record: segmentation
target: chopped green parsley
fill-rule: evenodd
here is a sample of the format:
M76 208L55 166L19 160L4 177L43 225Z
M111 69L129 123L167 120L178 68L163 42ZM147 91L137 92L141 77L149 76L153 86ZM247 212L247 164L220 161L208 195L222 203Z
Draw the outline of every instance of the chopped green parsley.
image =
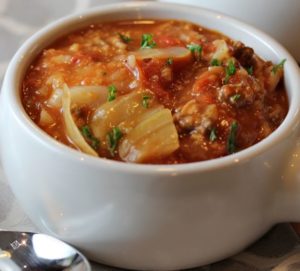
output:
M213 60L212 58L211 65L212 66L220 66L221 64L219 60L215 58Z
M241 98L241 95L240 94L237 94L233 95L229 98L231 103L234 104Z
M278 70L283 69L283 67L286 61L286 59L284 59L278 64L273 66L272 71L273 74L276 74Z
M173 58L169 57L166 61L166 64L170 66L173 64Z
M146 94L144 96L143 94L142 101L142 105L144 108L148 108L149 106L149 101L151 98L152 97Z
M113 85L108 86L108 96L107 100L110 101L111 101L115 100L117 91L117 87L116 89L115 85L111 84Z
M120 38L123 42L128 43L132 41L132 39L130 37L120 33L118 33L118 34Z
M253 75L253 66L249 67L246 69L249 75Z
M236 137L238 128L238 124L235 120L231 125L228 138L227 141L227 150L230 155L236 151Z
M233 60L231 59L228 63L227 67L225 69L226 77L225 75L224 83L227 84L229 80L230 76L234 75L236 72L235 64Z
M201 57L202 50L202 46L197 44L191 44L187 45L187 47L193 54L195 58L199 60Z
M100 141L95 137L93 136L89 126L87 125L85 125L81 127L81 132L84 138L86 139L93 149L97 151L98 150L100 145Z
M142 34L141 47L142 48L152 48L156 46L156 42L153 39L153 35L151 34Z
M213 141L217 140L216 130L214 127L212 130L211 128L209 139L211 142L215 142Z
M123 135L119 127L114 127L111 132L110 131L107 135L107 143L108 149L111 155L113 156L115 155L115 151L117 147L119 140L121 139Z

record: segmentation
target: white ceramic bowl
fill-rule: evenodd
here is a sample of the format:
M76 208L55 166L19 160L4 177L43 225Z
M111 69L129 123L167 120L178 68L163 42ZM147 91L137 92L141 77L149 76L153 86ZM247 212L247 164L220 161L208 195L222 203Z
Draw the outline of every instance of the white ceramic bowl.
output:
M286 221L300 221L300 184L298 176L300 151L296 149L300 126L300 78L298 66L291 56L274 40L256 29L223 15L195 8L151 2L133 2L103 7L65 18L43 29L23 44L10 63L3 83L0 108L0 144L2 165L15 195L31 219L41 231L51 234L75 245L93 260L117 266L136 269L168 270L199 266L227 257L243 249L276 223ZM85 25L95 22L134 18L155 18L160 19L173 18L191 21L219 31L252 47L261 57L277 62L286 57L285 72L285 81L290 103L288 115L280 127L267 138L250 148L229 156L209 161L178 165L144 165L128 164L91 157L65 146L48 136L31 121L21 105L20 88L23 76L30 63L40 51L58 37Z

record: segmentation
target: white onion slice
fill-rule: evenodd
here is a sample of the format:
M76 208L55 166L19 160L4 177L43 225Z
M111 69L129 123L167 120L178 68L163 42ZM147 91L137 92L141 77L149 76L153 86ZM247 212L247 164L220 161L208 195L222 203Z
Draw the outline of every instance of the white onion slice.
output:
M138 58L136 59L141 59L154 58L163 59L172 58L174 61L183 59L191 57L191 51L184 47L170 47L168 48L149 48L141 49L133 54Z
M77 148L78 148L83 152L89 154L93 156L98 156L98 155L95 151L85 140L75 123L72 116L71 111L71 97L70 90L67 85L64 85L63 90L62 101L63 117L66 128L67 135L71 140Z
M71 104L74 105L80 106L85 105L93 105L91 104L99 105L105 102L107 98L107 87L103 86L75 86L69 89L71 98ZM59 88L53 90L52 94L48 100L46 105L56 108L61 108L62 104L62 100L63 90Z
M220 61L222 61L226 59L230 58L229 49L225 40L216 40L212 42L216 48L215 52L214 53L211 58L211 60L216 59Z

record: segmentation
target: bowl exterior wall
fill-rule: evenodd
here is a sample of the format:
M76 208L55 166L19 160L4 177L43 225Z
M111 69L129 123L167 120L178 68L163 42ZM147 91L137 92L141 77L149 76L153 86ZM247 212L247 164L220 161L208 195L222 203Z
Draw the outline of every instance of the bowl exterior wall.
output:
M252 242L266 231L274 222L271 213L275 189L279 184L279 176L285 157L277 154L283 150L291 148L289 141L285 142L254 160L245 161L234 166L195 174L181 174L173 171L149 175L124 173L118 170L112 172L107 161L98 167L90 166L85 163L86 155L76 160L68 161L60 153L50 152L43 142L31 137L14 116L13 110L5 105L4 118L10 125L6 127L2 139L2 148L3 166L12 188L21 205L40 230L60 238L76 246L90 258L108 264L137 269L168 270L197 266L221 259L237 252Z

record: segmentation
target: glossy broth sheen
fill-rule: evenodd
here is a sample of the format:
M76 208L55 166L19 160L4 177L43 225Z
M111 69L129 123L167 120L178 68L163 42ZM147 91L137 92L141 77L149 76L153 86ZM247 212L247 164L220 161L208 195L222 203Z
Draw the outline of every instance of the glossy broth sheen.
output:
M141 20L139 21L121 21L92 25L80 31L65 36L44 50L29 67L23 82L22 99L25 110L37 125L55 139L69 146L92 155L126 162L168 164L183 163L206 160L224 156L252 146L273 132L285 118L288 108L287 96L282 82L284 61L277 63L262 60L252 49L219 33L188 22L169 20L161 21Z

